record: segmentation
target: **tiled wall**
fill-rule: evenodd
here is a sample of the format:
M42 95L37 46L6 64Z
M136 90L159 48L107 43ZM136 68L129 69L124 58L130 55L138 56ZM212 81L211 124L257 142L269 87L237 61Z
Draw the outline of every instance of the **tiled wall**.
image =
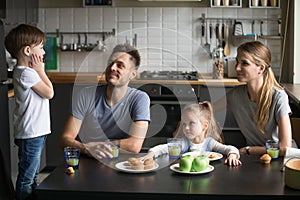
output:
M260 34L260 19L277 19L281 17L281 9L261 9L239 8L199 8L183 7L177 8L173 7L161 8L138 8L116 7L112 8L104 7L95 7L93 8L39 8L39 20L38 27L47 32L55 32L57 28L62 32L98 32L116 30L116 35L105 38L105 43L107 47L107 52L94 51L90 52L59 52L58 59L58 71L65 72L75 72L79 71L88 72L102 72L106 65L107 59L114 45L118 43L124 43L126 40L131 43L135 34L137 34L137 46L141 53L142 57L142 61L140 71L147 70L178 70L189 71L196 70L200 72L207 73L211 72L212 61L204 46L206 42L205 37L202 39L200 30L201 24L200 18L204 13L207 18L221 19L208 21L213 25L224 22L230 25L230 34L232 34L232 21L220 20L223 19L239 19L243 24L243 29L245 34L252 32L251 28L252 20L250 19L255 19L254 33ZM259 39L269 45L272 50L273 67L275 74L279 74L279 70L281 57L281 40L275 39ZM264 20L263 29L263 35L278 35L278 30L277 21ZM76 35L64 35L64 43L77 43L79 37ZM90 34L88 37L88 43L95 43L102 38L100 34ZM231 50L230 58L236 56L236 46L230 44ZM215 33L213 34L212 41L208 40L212 50L216 45ZM81 43L85 37L81 34Z

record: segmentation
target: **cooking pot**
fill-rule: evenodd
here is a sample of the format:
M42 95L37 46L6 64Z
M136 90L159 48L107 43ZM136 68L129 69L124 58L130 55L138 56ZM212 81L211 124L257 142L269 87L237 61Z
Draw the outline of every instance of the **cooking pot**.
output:
M300 159L292 159L288 161L287 161L285 165L285 185L294 189L296 189L300 190Z

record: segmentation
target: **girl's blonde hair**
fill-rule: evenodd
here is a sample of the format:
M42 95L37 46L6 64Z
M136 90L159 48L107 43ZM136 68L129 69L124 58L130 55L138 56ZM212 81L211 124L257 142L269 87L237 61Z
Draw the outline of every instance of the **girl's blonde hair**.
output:
M248 42L243 44L239 46L237 50L238 54L241 53L247 56L253 62L258 66L264 65L265 69L263 75L264 80L263 85L261 91L259 95L258 104L254 117L254 121L257 125L260 132L264 134L265 127L269 119L269 114L273 96L273 89L275 85L278 89L283 89L276 79L270 65L271 63L271 52L269 48L261 42L257 41Z
M199 118L200 122L204 121L202 120L207 120L209 124L206 134L206 137L211 137L220 142L223 143L222 131L221 131L220 127L216 121L214 117L213 109L211 103L207 101L202 101L204 102L199 102L199 104L194 103L186 106L185 107L182 112L182 113L187 112L194 112Z

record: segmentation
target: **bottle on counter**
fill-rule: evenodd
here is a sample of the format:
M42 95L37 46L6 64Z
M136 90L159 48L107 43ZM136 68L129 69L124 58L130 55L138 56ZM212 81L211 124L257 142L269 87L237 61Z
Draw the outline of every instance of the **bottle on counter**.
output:
M212 55L213 57L213 71L212 78L215 79L222 79L224 76L224 52L223 48L215 48Z

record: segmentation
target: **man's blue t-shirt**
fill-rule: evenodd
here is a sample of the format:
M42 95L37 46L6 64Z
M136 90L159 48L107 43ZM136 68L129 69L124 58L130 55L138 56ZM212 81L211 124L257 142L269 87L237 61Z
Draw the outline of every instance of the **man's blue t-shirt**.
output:
M150 101L149 97L145 92L132 88L128 87L126 94L118 103L112 106L108 105L105 95L106 93L106 85L99 86L92 86L83 88L73 102L71 115L83 121L79 134L80 140L85 143L95 141L102 141L108 139L122 139L130 137L129 132L132 123L136 121L150 121Z

